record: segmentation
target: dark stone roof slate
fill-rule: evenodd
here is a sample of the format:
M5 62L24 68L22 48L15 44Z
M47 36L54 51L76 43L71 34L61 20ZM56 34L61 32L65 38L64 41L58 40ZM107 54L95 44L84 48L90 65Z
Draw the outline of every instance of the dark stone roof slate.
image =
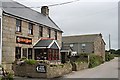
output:
M50 47L53 49L59 49L57 45L55 44L57 43L52 43L54 44Z
M12 15L17 16L21 18L23 18L37 23L48 26L49 27L53 28L57 30L62 31L53 21L52 19L51 21L51 18L42 14L38 12L23 5L17 2L13 1L12 0L8 2L3 0L1 0L0 1L2 1L2 7L4 12Z
M33 47L47 47L51 44L53 40L41 40Z
M64 36L62 37L62 41L66 43L79 43L90 42L94 42L96 38L101 36L101 34L90 34L88 35L79 35L75 36L77 35L73 36Z
M35 49L37 47L38 48L42 48L43 47L48 48L53 41L54 40L41 40L37 42L38 43L34 45ZM51 47L49 48L54 49L59 49L59 48L55 42L51 45Z

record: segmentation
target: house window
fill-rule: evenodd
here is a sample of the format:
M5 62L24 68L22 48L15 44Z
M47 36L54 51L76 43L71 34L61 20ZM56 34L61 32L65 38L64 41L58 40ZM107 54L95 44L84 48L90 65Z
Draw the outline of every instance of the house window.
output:
M57 31L55 31L55 40L57 40Z
M85 52L85 48L86 44L81 44L82 46L82 52L84 53Z
M16 47L15 50L15 59L20 59L21 57L21 47Z
M86 45L87 44L82 44L82 47L85 47Z
M48 37L51 38L51 30L52 29L48 28Z
M28 59L32 59L32 48L28 48Z
M23 57L27 58L27 48L23 48L22 50L23 54L22 58Z
M16 32L21 32L21 20L17 19L16 20Z
M27 32L31 35L33 35L33 24L31 23L29 23L29 32Z
M70 44L70 47L73 47L73 44Z
M41 26L39 26L39 37L43 37L43 27Z

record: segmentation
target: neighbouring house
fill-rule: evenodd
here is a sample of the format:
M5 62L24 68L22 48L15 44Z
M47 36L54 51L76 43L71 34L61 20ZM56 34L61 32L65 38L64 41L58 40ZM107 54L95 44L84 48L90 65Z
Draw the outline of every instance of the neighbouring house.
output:
M12 63L17 59L19 59L25 57L28 59L37 59L41 60L41 59L45 60L56 61L60 62L60 52L62 36L62 31L53 21L49 16L49 11L48 6L43 6L41 9L41 13L31 9L17 2L10 0L9 1L0 0L0 24L1 22L0 29L0 64L2 64L5 69L9 71L12 69Z
M68 47L69 45L70 49L71 47L73 51L77 51L77 54L86 53L93 53L97 55L102 56L104 59L105 57L105 45L106 45L102 37L102 36L101 32L100 34L95 34L81 35L68 36L64 36L62 37L62 41L63 47ZM65 49L66 48L62 49L65 50Z

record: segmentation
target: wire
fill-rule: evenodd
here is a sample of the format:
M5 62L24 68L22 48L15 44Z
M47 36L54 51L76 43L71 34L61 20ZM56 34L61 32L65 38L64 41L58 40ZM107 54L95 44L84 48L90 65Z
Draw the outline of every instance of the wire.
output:
M62 3L50 5L47 6L51 7L54 6L63 5L75 2L79 1L81 0L73 0L75 1L71 1Z
M65 5L65 4L69 4L74 2L80 1L80 0L73 0L74 1L64 2L65 3L51 4L51 5L47 5L48 7L59 6L59 5ZM8 6L5 7L5 6L2 6L3 8L41 8L42 6L37 6L37 7L26 7L26 6L23 6L23 7L10 7L10 6L9 7ZM1 6L0 7L1 7Z

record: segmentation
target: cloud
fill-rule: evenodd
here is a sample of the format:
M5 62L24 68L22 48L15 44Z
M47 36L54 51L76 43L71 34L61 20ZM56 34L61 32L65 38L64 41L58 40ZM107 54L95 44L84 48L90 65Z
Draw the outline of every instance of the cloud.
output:
M111 38L112 48L118 49L118 9L118 1L120 0L79 0L81 1L71 3L59 6L49 7L50 9L50 16L54 21L64 32L63 36L64 35L82 34L97 33L102 33L106 43L107 43L106 49L108 49L108 35L111 34ZM33 6L37 6L48 5L52 4L61 3L69 1L74 1L72 0L26 0L22 2L21 0L16 0L26 4L24 5ZM34 8L34 9L39 11L40 13L40 8ZM29 5L28 3L29 1Z

